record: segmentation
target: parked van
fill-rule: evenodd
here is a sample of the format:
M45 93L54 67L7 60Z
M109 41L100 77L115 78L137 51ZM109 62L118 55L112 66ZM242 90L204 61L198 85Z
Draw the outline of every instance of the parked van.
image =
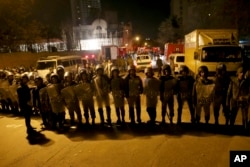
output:
M134 61L134 65L136 66L137 71L142 71L147 67L152 67L152 60L149 54L137 54L137 55Z
M38 75L42 77L43 78L45 78L48 73L52 71L55 73L56 73L56 69L58 65L60 65L64 66L65 71L70 71L74 73L77 73L78 69L78 67L81 67L82 65L82 63L81 56L73 55L69 56L49 56L44 58L40 58L37 62L37 69Z
M173 53L175 54L170 54L169 58L170 64L172 71L174 74L179 73L179 69L182 65L186 65L184 64L185 60L185 56L184 53Z

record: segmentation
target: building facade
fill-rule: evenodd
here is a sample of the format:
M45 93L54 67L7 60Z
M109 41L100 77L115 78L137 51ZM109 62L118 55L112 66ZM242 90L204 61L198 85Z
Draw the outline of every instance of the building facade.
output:
M71 0L72 21L73 27L73 49L78 50L101 50L102 46L109 45L115 45L119 47L129 46L129 42L132 37L132 26L127 26L129 24L119 23L117 15L117 12L113 11L102 11L101 4L100 0Z

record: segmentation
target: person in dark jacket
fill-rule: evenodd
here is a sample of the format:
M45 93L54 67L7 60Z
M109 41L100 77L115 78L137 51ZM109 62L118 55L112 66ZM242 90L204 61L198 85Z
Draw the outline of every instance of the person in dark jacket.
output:
M190 75L189 74L189 70L187 66L185 65L184 65L180 67L180 76L178 76L177 83L177 94L178 110L178 114L177 123L180 124L181 124L182 120L182 116L183 106L185 102L187 102L190 113L191 118L191 122L194 123L195 121L195 113L193 105L192 97L192 93L193 85L195 81L193 77Z
M229 123L229 108L226 106L227 92L231 79L227 72L225 64L219 63L216 68L215 83L215 94L213 102L214 114L215 121L215 125L218 125L219 123L219 112L222 105L222 110L224 114L225 120L226 118L225 124L228 125Z
M24 116L25 120L25 124L27 129L27 133L29 134L35 132L33 127L31 125L32 105L31 107L31 95L29 87L27 86L28 80L29 82L28 75L24 73L21 77L21 83L17 90L19 105L22 112Z
M176 94L177 83L177 79L170 74L172 74L170 65L165 64L162 68L163 75L159 78L160 82L160 98L162 105L162 113L161 111L162 117L162 122L160 123L164 124L166 123L165 118L167 113L168 119L169 117L170 124L173 124L174 110L174 94ZM167 110L167 106L169 110L169 115L167 111Z

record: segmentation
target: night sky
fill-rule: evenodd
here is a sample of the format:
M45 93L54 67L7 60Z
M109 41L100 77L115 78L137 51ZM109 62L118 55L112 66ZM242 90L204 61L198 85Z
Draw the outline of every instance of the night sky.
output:
M161 22L165 20L169 15L169 1L171 0L156 0L152 1L146 0L103 0L101 1L103 10L112 10L117 11L118 15L118 21L122 22L126 22L131 21L133 26L133 33L136 34L140 35L146 38L148 37L153 38L157 38L158 28Z

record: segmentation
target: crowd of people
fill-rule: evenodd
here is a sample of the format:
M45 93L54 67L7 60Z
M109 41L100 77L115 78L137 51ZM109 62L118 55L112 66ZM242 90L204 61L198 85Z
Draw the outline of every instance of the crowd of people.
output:
M180 75L176 76L172 75L171 67L166 64L163 65L157 77L154 76L154 71L151 67L147 67L144 72L146 74L144 79L137 75L135 65L129 65L125 76L120 76L120 70L116 65L111 65L109 73L105 72L105 67L101 64L96 64L95 69L87 68L82 68L76 75L69 71L65 71L63 66L58 66L55 73L51 72L47 74L46 79L42 78L33 72L27 72L23 71L14 73L6 70L0 70L0 97L1 111L9 111L16 114L20 113L24 116L28 134L34 131L30 120L32 113L40 113L43 127L54 130L58 129L62 130L66 122L65 115L67 111L70 118L70 125L82 126L82 124L91 125L96 125L96 113L99 113L100 123L103 127L104 124L112 125L111 114L111 98L113 98L115 111L117 119L116 123L123 126L126 122L125 117L125 100L127 100L128 107L129 121L132 125L141 123L141 106L146 105L146 111L149 117L148 125L154 125L156 121L158 99L160 99L161 105L161 124L166 124L166 118L168 118L170 124L173 124L175 97L176 96L178 106L177 113L177 124L182 124L183 103L187 102L190 115L190 123L199 125L201 118L201 112L204 111L205 119L205 123L208 124L210 120L210 108L213 104L214 125L219 125L219 113L222 107L223 114L225 118L224 124L229 126L234 126L236 117L240 108L242 112L242 122L244 129L249 127L248 115L250 98L250 79L241 66L237 71L236 77L230 77L227 73L226 65L219 63L216 69L216 74L211 80L208 76L209 72L207 66L200 66L198 70L198 75L195 79L189 74L189 70L187 66L182 66L180 70ZM141 103L141 94L145 95L146 100L146 104ZM83 111L80 109L82 104Z

